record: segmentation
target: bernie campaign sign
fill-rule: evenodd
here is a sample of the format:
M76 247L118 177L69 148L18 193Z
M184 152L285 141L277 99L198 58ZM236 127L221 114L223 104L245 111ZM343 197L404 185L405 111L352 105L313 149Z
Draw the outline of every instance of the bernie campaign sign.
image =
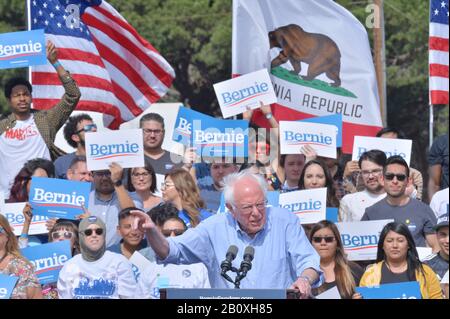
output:
M89 194L91 187L91 183L38 177L33 177L32 179L30 193L30 202L34 215L39 215L76 220L78 215L80 215L84 213L82 206L88 207Z

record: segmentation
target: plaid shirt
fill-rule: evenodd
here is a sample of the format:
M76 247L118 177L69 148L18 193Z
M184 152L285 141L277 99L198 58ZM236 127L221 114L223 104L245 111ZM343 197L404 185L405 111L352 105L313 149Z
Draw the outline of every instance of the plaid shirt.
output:
M68 72L61 79L65 92L60 102L51 108L46 110L31 110L31 112L34 116L34 120L39 131L50 152L50 154L53 160L66 153L54 145L54 142L57 132L64 124L75 108L80 98L81 94L77 85ZM4 133L7 129L13 128L16 124L16 119L14 114L10 114L9 116L0 120L0 135Z

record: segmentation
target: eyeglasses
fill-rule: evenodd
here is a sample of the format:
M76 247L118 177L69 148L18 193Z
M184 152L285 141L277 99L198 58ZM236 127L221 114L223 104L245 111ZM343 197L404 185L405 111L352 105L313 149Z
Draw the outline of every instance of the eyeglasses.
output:
M332 243L335 239L335 237L333 236L325 236L323 237L319 236L315 236L311 238L314 243L321 243L323 239L327 243Z
M163 130L159 129L154 130L150 129L143 129L143 132L146 134L152 135L151 134L157 135L161 135L163 132Z
M363 177L369 177L371 174L375 176L381 175L380 174L382 171L382 169L375 169L370 171L362 170L361 173Z
M161 189L171 188L171 187L175 186L174 184L164 183L161 184Z
M0 234L7 234L5 229L1 226L0 227Z
M62 237L65 239L71 239L73 237L73 233L69 231L60 232L56 232L56 231L51 234L53 240L57 240Z
M77 134L78 134L84 131L85 132L91 132L95 130L97 130L97 125L95 124L89 124L87 125L86 125L81 129L75 132Z
M394 177L396 177L398 181L403 182L408 177L404 174L399 174L387 173L384 175L385 179L390 181L394 179Z
M162 232L162 234L166 237L170 237L172 233L174 233L176 237L184 233L186 231L183 229L164 229L160 231Z
M137 178L141 177L146 178L150 176L150 173L146 172L141 172L143 173L134 173L130 174L133 176L131 177Z
M109 171L95 171L94 173L93 171L93 176L96 177L109 177L111 176L111 172Z
M266 208L267 202L267 200L266 200L263 202L258 203L251 205L245 205L240 208L240 211L245 214L250 213L253 211L253 207L257 207L255 208L259 211L261 211Z
M100 236L101 235L103 234L103 229L101 228L97 228L95 229L88 229L84 230L84 234L87 236L91 236L93 233L94 231L95 233L95 234Z

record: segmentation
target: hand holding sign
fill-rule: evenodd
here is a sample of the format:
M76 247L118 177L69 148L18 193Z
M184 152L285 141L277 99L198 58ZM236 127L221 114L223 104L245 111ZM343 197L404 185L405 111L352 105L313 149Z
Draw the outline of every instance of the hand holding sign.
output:
M310 145L306 144L301 149L301 151L305 156L306 157L305 162L306 163L317 158L317 153Z

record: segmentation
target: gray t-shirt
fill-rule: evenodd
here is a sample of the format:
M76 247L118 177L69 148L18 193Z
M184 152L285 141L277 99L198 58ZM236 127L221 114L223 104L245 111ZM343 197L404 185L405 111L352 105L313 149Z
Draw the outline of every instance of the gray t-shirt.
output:
M393 219L397 222L405 224L411 232L417 247L426 247L426 242L425 235L435 233L433 228L436 224L436 219L435 215L429 206L415 199L410 199L406 205L402 206L393 206L388 203L386 198L385 198L366 209L361 221L374 220Z
M183 166L183 157L176 154L165 151L164 155L156 160L144 155L144 158L149 161L155 172L157 174L165 175L173 169L175 168L179 168Z
M96 196L96 191L94 190L90 192L88 210L93 216L100 217L106 226L106 246L107 248L120 242L121 236L117 233L118 219L118 215L120 211L120 207L119 203L118 198L115 192L110 200L106 201L101 199ZM137 208L142 209L143 207L142 201L140 199L137 195L129 194Z

